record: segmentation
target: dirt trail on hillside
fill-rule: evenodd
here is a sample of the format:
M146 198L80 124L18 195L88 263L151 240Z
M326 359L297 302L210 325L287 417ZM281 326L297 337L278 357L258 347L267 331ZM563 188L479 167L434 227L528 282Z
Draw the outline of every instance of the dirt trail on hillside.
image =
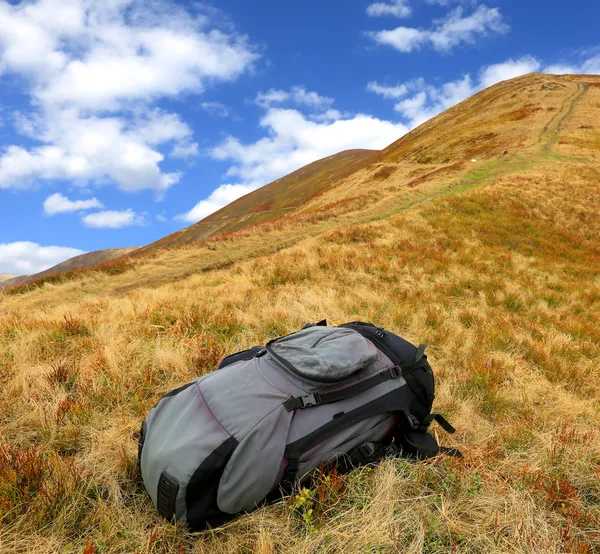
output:
M589 85L585 83L577 83L577 89L573 95L565 100L560 110L548 123L543 129L538 139L538 144L542 144L546 153L558 137L555 136L562 130L564 124L569 120L573 113L576 104L578 103L589 88Z
M557 140L560 132L572 116L576 106L589 88L586 83L573 83L575 91L562 102L559 110L555 112L545 125L534 143L497 159L473 163L474 168L463 177L450 185L398 205L393 204L383 211L378 209L377 213L368 212L358 217L354 216L346 223L343 217L314 230L314 237L328 232L334 227L342 227L346 224L354 225L367 223L395 215L415 206L432 202L442 197L449 196L479 187L507 174L526 169L549 153ZM261 257L294 246L306 231L299 230L273 241L265 248L250 254L242 252L239 256L234 255L215 264L205 262L189 268L175 276L171 271L168 275L161 275L114 289L115 294L125 294L140 287L158 286L170 282L187 278L196 273L229 267L240 260ZM430 172L418 179L433 177L462 162L456 162Z

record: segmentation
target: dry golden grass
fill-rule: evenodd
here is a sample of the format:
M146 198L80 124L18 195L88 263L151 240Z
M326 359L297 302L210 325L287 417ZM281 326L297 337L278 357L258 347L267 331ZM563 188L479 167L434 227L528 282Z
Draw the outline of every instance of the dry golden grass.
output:
M321 196L316 204L284 220L136 261L130 270L117 275L90 272L74 280L0 298L0 551L10 553L311 553L523 553L600 553L600 386L598 366L600 347L600 155L596 144L600 87L579 91L577 78L557 81L565 87L541 89L545 81L533 76L520 88L529 96L546 90L558 105L556 111L531 111L537 126L517 132L508 121L506 144L525 136L528 144L503 156L504 148L481 163L431 175L412 188L402 186L441 167L390 161L366 170L362 188L352 180ZM441 443L462 449L465 460L439 459L419 465L391 459L374 470L358 470L348 476L323 476L314 488L244 516L219 529L196 535L160 520L141 486L136 466L137 434L145 413L165 392L212 369L222 355L294 330L324 316L334 324L357 319L374 321L413 340L430 344L429 356L438 381L435 409L448 416L459 431L451 437L440 433ZM493 120L524 107L519 97L487 115ZM412 169L390 171L385 179L369 176L394 165ZM434 129L426 126L420 135L434 144ZM439 129L443 137L445 121L458 114L443 115ZM468 102L486 102L485 94Z

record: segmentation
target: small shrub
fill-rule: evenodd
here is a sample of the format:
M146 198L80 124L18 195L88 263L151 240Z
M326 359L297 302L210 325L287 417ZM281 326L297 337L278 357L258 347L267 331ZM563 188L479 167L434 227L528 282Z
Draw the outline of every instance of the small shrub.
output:
M50 371L46 374L46 378L50 385L61 387L68 391L72 391L76 386L78 376L78 372L73 363L66 361L59 361L51 365Z

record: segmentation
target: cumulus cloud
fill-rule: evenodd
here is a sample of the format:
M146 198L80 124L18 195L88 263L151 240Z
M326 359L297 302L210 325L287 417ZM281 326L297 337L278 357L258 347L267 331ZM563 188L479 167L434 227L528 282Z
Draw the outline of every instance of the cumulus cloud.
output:
M407 0L392 0L388 2L378 2L368 5L366 12L370 17L391 16L402 18L411 17L412 9L409 5Z
M510 79L532 72L539 71L542 65L540 61L532 56L528 55L517 59L510 59L502 63L495 64L485 67L480 71L479 82L479 88L486 88L501 81Z
M118 211L108 210L90 214L84 216L82 219L83 224L87 227L94 228L110 228L114 229L127 227L144 225L146 221L143 215L138 214L131 209L128 209L123 211Z
M316 122L297 110L292 109L272 108L262 118L260 124L266 131L268 135L255 142L245 144L235 137L230 136L211 151L212 157L218 160L225 160L234 163L227 172L228 176L241 179L244 184L263 185L313 161L344 150L357 148L376 149L382 148L397 139L408 130L404 125L378 119L369 115L360 114L330 121Z
M110 181L126 192L147 189L164 191L177 182L181 176L176 172L164 172L161 168L167 146L174 157L195 156L197 149L190 128L175 114L163 112L153 107L157 100L176 96L186 92L200 93L212 82L234 80L258 58L245 37L216 29L208 17L166 1L121 0L106 2L87 0L34 0L15 4L0 2L0 73L22 76L35 111L27 115L15 114L16 130L39 142L34 147L8 146L0 154L0 188L26 188L39 181L64 179L83 184Z
M43 204L44 212L48 215L53 215L61 213L65 213L93 209L100 209L104 207L102 203L95 198L73 201L58 192L46 198Z
M408 93L408 89L405 84L401 84L393 86L382 85L377 82L373 81L368 83L367 88L368 91L373 92L384 97L384 98L391 99L399 98L404 96Z
M186 142L181 142L174 145L173 149L171 151L170 156L176 158L181 158L185 159L198 156L199 154L198 144L194 142L184 143Z
M199 202L188 212L177 217L177 219L188 222L197 222L201 220L237 199L253 191L256 187L251 185L233 184L223 184L215 190L205 199Z
M474 43L478 37L483 37L495 34L506 34L510 28L504 21L502 14L498 8L490 8L484 5L479 5L471 15L465 16L463 8L459 7L452 11L444 18L435 20L432 28L424 29L401 26L391 30L385 30L369 33L370 37L379 44L391 46L400 52L408 53L426 46L430 46L439 52L447 52L462 43Z
M34 242L22 241L23 242L4 243L0 243L0 273L4 273L18 275L23 275L34 274L45 270L71 258L85 253L86 252L75 248L56 246L42 246Z
M578 64L562 63L549 65L544 70L544 72L552 74L600 74L600 54L596 54Z
M269 108L276 104L292 103L303 106L316 109L326 109L335 101L331 98L320 95L313 91L307 91L304 87L296 86L287 91L276 89L271 89L266 92L259 92L255 99L255 103L264 108Z

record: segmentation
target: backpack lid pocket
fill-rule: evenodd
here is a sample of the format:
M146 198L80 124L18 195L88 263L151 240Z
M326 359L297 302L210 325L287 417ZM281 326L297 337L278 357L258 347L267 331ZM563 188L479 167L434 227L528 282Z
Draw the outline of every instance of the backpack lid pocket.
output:
M298 377L305 381L320 383L334 383L344 379L378 359L378 352L374 345L354 330L334 327L310 327L290 335L270 342L267 346L268 352L284 367Z

